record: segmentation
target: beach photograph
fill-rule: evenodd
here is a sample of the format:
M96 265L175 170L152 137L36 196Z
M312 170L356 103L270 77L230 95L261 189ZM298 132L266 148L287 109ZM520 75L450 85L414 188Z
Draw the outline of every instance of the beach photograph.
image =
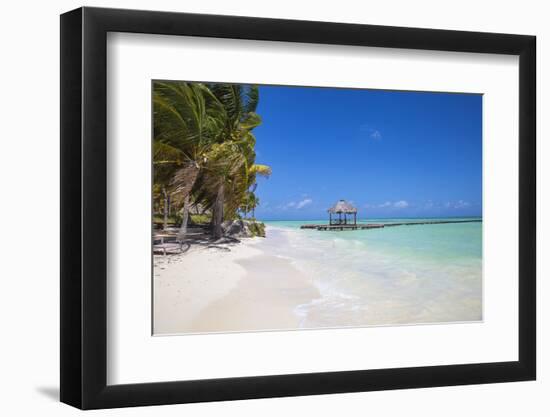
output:
M480 94L244 84L174 80L153 80L151 84L152 116L152 334L158 336L214 333L333 329L353 327L471 323L483 321L483 239L482 98Z

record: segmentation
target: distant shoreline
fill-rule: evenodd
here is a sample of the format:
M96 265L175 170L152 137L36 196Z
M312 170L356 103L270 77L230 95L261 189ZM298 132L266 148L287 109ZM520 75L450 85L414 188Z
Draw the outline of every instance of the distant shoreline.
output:
M369 222L389 220L414 220L429 219L433 220L440 219L479 219L483 220L483 216L434 216L429 217L425 216L412 217L402 216L395 216L393 217L377 217L361 218L357 218L357 222ZM299 219L269 219L257 218L256 220L260 222L268 222L266 223L275 222L328 222L328 218Z

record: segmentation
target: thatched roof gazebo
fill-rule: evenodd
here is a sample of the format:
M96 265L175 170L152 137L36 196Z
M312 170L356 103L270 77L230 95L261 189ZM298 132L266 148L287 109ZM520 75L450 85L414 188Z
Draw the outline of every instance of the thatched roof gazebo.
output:
M353 224L356 225L357 209L352 205L344 200L339 200L334 206L328 209L329 217L329 225L348 225L348 215L353 215L353 223L351 223L351 218L349 224ZM337 213L338 217L333 219L333 215L336 215Z

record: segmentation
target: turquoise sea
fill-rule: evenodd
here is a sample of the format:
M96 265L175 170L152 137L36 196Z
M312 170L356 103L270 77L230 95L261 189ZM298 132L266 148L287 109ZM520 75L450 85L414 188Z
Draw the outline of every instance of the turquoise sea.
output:
M303 224L326 224L326 220L312 221L267 221L267 237L261 245L263 249L274 255L288 259L298 269L305 274L318 289L321 297L296 308L296 313L301 317L301 327L340 327L343 321L351 326L482 321L482 222L403 226L378 229L346 231L323 231L300 229ZM368 219L363 223L384 223L450 219ZM460 221L480 218L455 218Z

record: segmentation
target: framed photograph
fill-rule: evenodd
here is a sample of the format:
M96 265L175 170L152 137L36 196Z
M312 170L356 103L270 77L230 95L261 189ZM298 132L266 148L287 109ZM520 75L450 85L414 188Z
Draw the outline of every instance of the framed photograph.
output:
M536 375L536 249L535 37L531 36L83 7L61 15L61 402L88 409L534 380Z

